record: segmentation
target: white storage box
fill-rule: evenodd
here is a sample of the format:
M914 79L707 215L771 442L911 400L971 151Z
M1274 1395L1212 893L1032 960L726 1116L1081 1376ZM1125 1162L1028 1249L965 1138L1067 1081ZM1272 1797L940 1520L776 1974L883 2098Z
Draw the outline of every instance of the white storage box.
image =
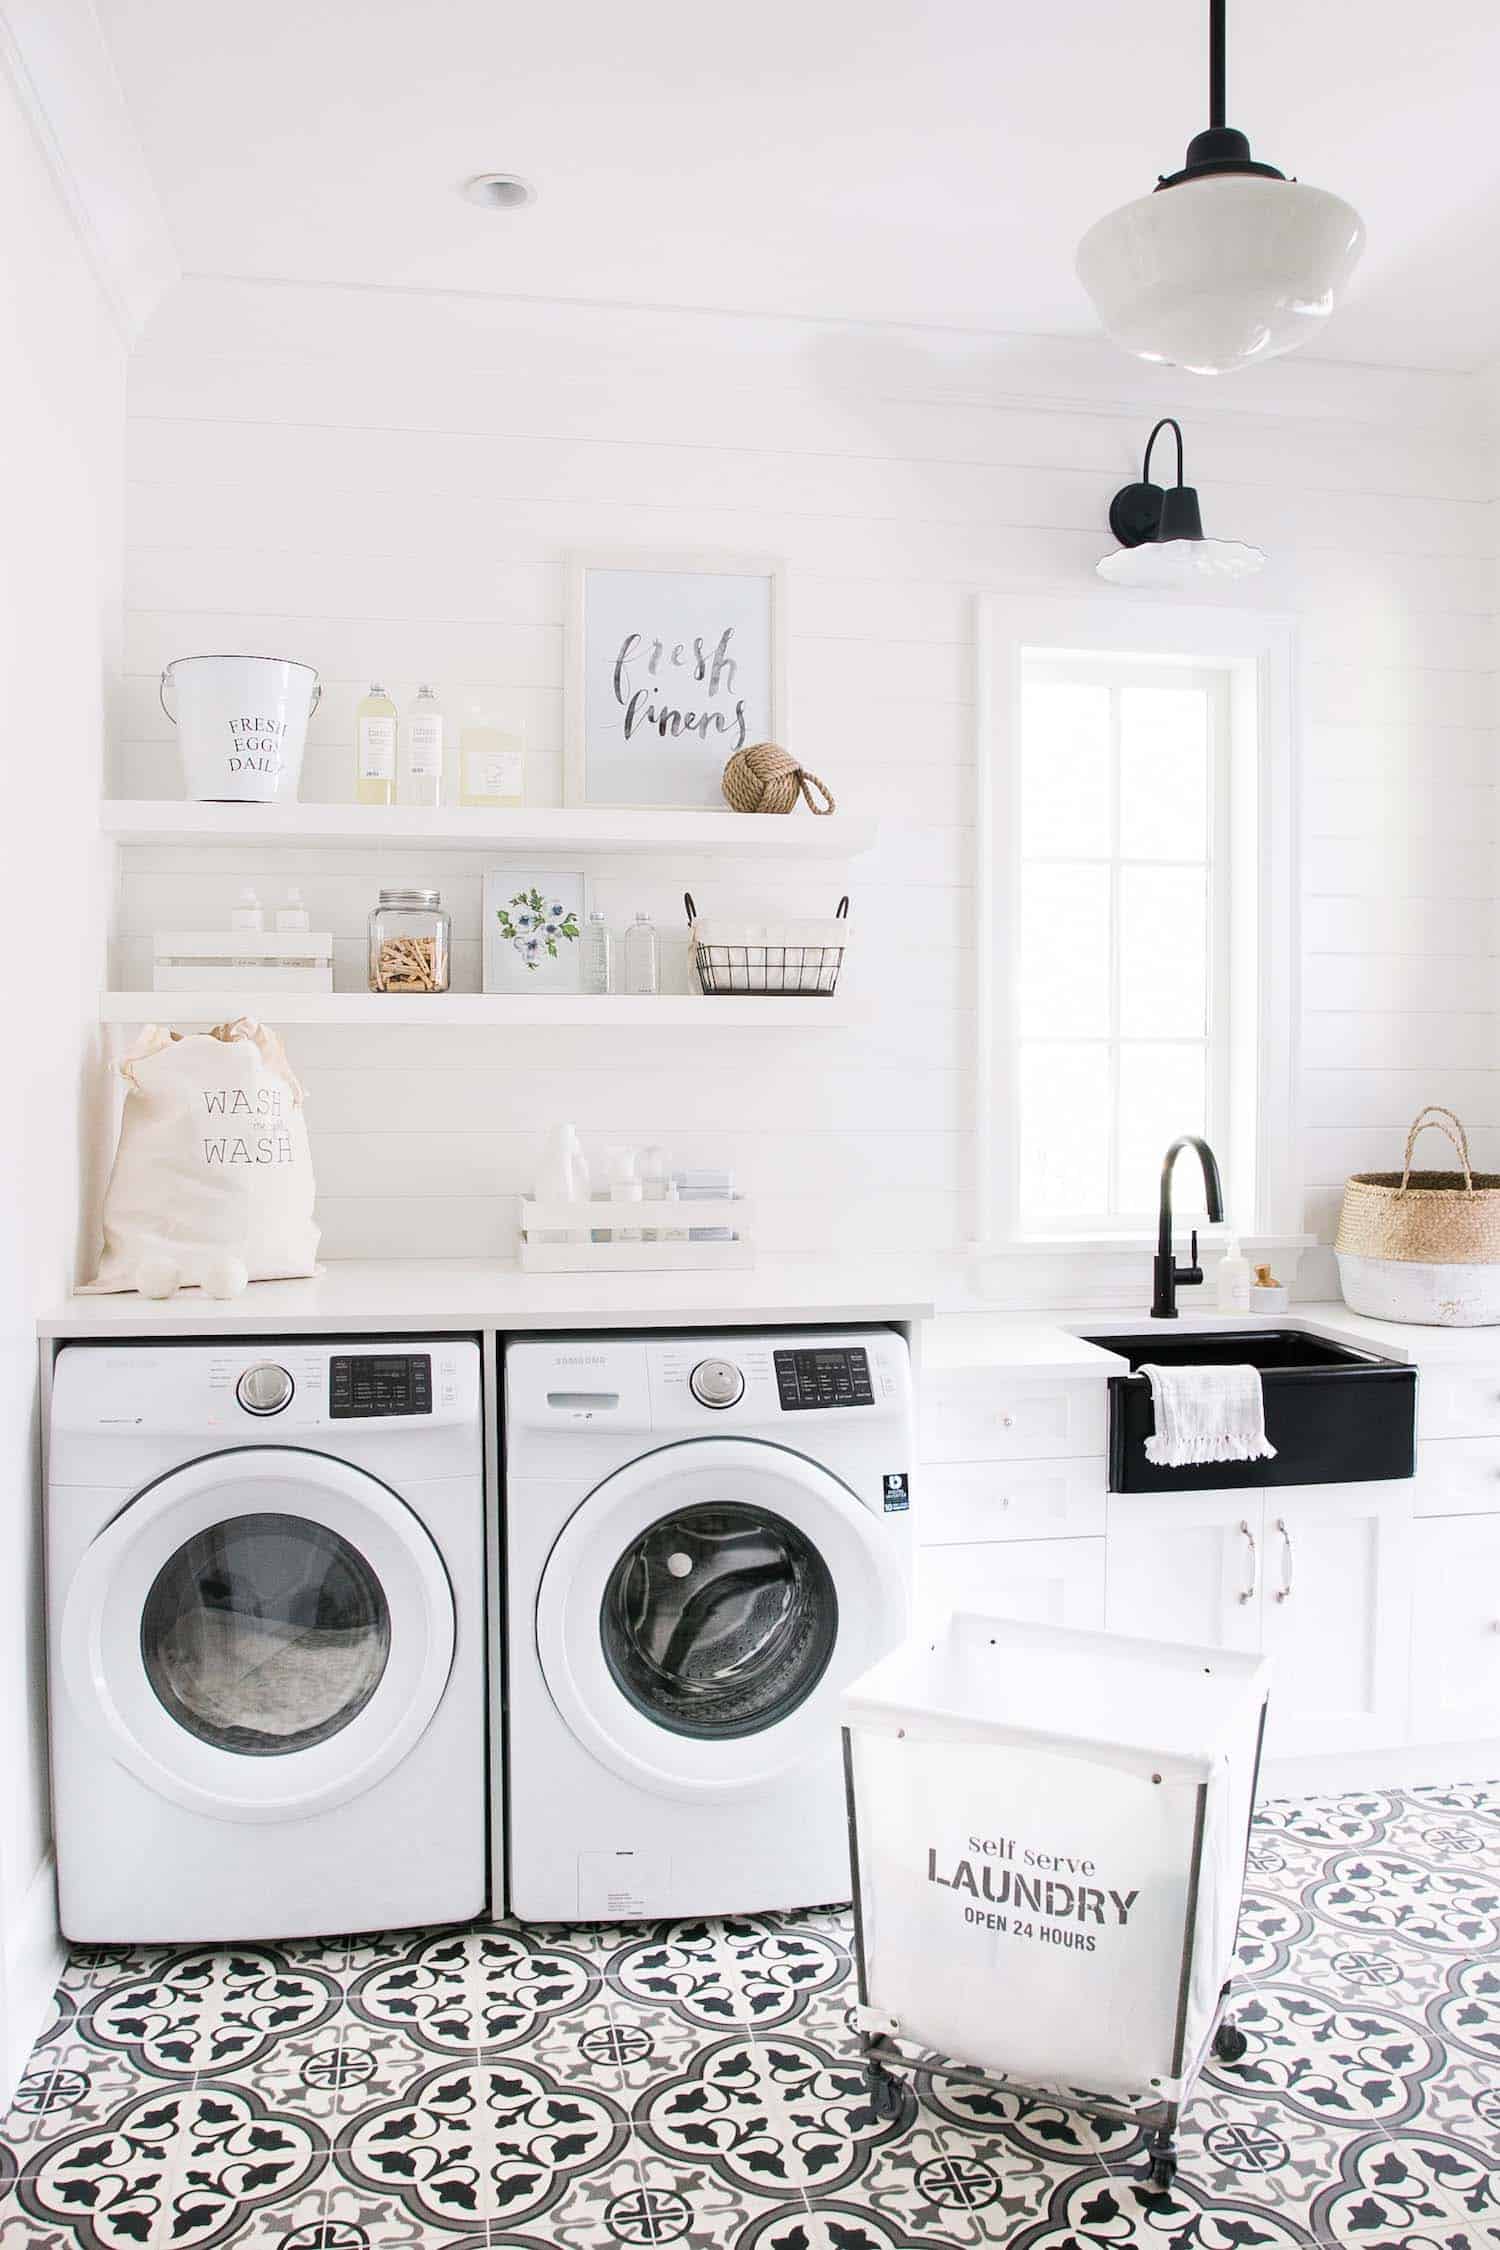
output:
M1213 2039L1232 1966L1266 1700L1266 1666L1254 1656L958 1614L934 1637L913 1638L852 1685L844 1700L862 2028L879 2053L899 2041L1032 2087L1085 2089L1108 2104L1157 2113L1165 2123L1151 2158L1170 2181L1176 2108ZM1218 2033L1226 2059L1244 2051L1243 2037L1226 2024Z
M333 938L330 932L221 931L158 932L153 939L153 989L162 992L221 991L230 986L241 986L258 996L277 993L333 990Z
M745 1270L755 1263L753 1199L738 1196L711 1200L615 1201L606 1197L570 1201L521 1199L519 1261L522 1271L538 1273L682 1270Z

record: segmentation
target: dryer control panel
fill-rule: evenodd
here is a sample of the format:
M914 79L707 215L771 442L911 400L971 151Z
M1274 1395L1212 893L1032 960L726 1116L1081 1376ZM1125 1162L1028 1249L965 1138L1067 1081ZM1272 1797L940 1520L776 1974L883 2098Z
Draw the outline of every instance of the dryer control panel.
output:
M794 1414L804 1435L823 1416L847 1432L868 1424L873 1431L904 1422L910 1412L909 1354L903 1338L893 1330L873 1326L864 1329L695 1333L639 1338L613 1336L569 1337L512 1344L506 1352L507 1444L513 1450L522 1432L612 1442L626 1433L668 1435L776 1434Z
M329 1412L334 1420L411 1415L430 1415L433 1407L432 1353L366 1352L333 1355L329 1363Z
M298 1340L275 1336L178 1343L70 1344L59 1354L54 1373L51 1425L55 1481L95 1483L135 1482L173 1457L223 1446L318 1446L387 1474L443 1476L477 1471L482 1435L480 1349L473 1339L402 1335Z
M783 1411L802 1411L829 1408L870 1407L874 1402L868 1350L861 1345L777 1350L773 1355L780 1405Z

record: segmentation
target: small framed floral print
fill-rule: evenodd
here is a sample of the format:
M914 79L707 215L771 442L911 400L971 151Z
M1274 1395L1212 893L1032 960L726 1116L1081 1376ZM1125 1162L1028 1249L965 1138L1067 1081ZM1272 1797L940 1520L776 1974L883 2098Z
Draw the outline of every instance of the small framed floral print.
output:
M485 872L483 887L483 989L488 993L535 994L573 993L581 990L581 954L587 918L587 882L583 873L514 869Z

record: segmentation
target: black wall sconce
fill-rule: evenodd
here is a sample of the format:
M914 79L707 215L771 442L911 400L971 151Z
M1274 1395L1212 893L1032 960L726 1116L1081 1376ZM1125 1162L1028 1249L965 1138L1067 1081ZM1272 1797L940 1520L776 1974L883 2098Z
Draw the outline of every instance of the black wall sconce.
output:
M1156 423L1146 444L1141 480L1120 488L1111 502L1108 521L1119 546L1097 564L1097 573L1109 583L1127 588L1181 590L1200 578L1239 578L1261 570L1266 559L1262 550L1242 542L1209 539L1204 535L1197 489L1184 483L1183 442L1180 425L1168 416ZM1152 450L1162 430L1173 432L1176 444L1176 485L1164 487L1150 481Z

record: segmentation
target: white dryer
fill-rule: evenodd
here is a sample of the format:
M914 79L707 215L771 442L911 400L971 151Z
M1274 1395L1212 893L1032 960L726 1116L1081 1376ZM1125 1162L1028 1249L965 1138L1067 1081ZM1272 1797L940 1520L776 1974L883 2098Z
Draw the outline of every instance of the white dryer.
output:
M645 1338L609 1336L516 1342L506 1350L505 1489L509 1694L505 1763L511 1910L524 1920L563 1921L772 1910L847 1898L851 1888L837 1706L842 1687L905 1633L912 1562L908 1502L912 1438L909 1356L900 1333L874 1329Z
M480 1353L472 1340L71 1345L58 1354L52 1399L47 1510L52 1755L61 1924L72 1940L189 1942L283 1937L454 1920L485 1904L484 1538Z

